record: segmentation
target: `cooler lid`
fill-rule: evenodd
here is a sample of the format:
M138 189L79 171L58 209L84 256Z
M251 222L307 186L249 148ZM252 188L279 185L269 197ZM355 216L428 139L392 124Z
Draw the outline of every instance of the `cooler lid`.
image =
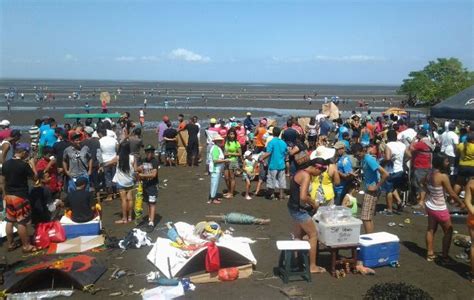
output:
M393 242L399 242L399 238L396 235L385 232L378 232L376 233L375 233L360 235L359 240L359 244L362 246L370 246L378 244Z

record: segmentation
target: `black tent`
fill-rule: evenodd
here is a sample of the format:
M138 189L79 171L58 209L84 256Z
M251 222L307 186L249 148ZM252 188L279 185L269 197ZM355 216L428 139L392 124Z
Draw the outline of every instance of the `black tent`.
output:
M470 87L436 105L431 108L431 116L439 118L451 119L466 120L474 120L474 85Z

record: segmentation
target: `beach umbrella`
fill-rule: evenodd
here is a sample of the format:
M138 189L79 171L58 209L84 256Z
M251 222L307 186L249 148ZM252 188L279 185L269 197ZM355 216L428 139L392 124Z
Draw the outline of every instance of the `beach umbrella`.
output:
M109 92L101 92L100 95L100 99L101 103L103 102L110 103L110 99L111 99Z

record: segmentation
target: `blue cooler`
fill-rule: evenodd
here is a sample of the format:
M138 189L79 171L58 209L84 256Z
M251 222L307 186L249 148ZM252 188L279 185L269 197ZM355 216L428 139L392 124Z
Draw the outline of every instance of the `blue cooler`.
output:
M389 265L392 263L399 261L400 249L399 238L395 235L385 232L379 232L370 234L360 235L359 240L359 247L358 260L362 261L364 266L369 267L379 267Z

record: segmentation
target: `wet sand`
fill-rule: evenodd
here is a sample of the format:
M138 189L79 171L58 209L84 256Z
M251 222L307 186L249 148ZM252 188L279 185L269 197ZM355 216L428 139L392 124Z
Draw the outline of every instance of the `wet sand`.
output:
M206 214L223 214L233 211L251 214L260 217L271 218L271 224L266 226L223 225L224 230L232 226L235 230L234 235L250 237L258 241L250 246L258 262L254 274L248 279L242 279L232 282L197 285L196 291L187 293L183 299L287 299L277 290L267 285L285 287L279 278L260 280L264 277L273 276L273 268L277 266L279 253L276 248L275 241L289 239L292 226L285 202L271 201L256 197L247 202L240 193L231 200L224 200L221 205L206 205L209 188L209 178L204 175L204 165L197 168L180 167L172 168L161 167L158 174L162 183L167 178L167 186L160 191L157 209L159 223L150 235L154 240L158 236L165 236L164 224L168 221L184 221L193 224L203 220ZM335 279L327 273L312 276L312 283L298 281L285 286L296 285L300 287L314 299L360 299L371 286L377 283L405 281L425 290L436 299L472 299L474 288L463 276L469 268L467 262L458 260L454 266L444 267L425 260L425 232L427 224L427 217L414 215L410 209L406 208L404 213L390 217L375 215L376 231L385 231L398 235L401 241L400 268L385 267L376 269L376 276L349 275L342 279ZM154 286L146 283L144 274L157 269L145 259L151 247L147 247L140 249L122 250L109 250L99 253L90 253L107 266L108 270L96 283L96 287L109 288L93 296L77 291L70 299L106 299L110 293L121 291L130 292ZM173 119L181 111L187 116L197 114L201 119L209 116L224 117L244 117L246 110L236 111L194 109L189 110L173 109L166 111L159 109L148 109L147 121L160 119L162 115L167 114ZM112 203L103 205L103 223L105 230L112 236L123 238L133 225L117 225L113 222L119 218L120 206L119 201L115 199ZM15 111L9 116L0 111L0 118L8 117L13 124L31 124L35 118L46 114L55 117L62 123L62 114L68 111L52 110ZM284 109L303 108L307 103L277 101L269 103L265 101L255 101L269 107L276 107ZM115 266L127 269L139 275L125 277L115 280L108 280ZM0 255L6 255L10 263L24 258L19 250L6 254L6 244L0 248ZM145 134L145 143L152 143L156 145L155 134L148 130ZM459 233L468 234L463 220L453 226ZM329 256L325 253L320 255L319 264L329 268ZM441 231L436 234L435 248L438 253L441 249ZM389 222L402 223L408 217L412 222L403 226L388 227ZM232 100L228 106L245 106L245 100ZM244 186L241 178L237 178L237 192L244 192ZM453 245L450 252L452 257L462 252L460 248ZM384 210L384 200L381 196L377 210ZM272 112L254 112L254 116L262 116ZM123 297L127 299L142 299L137 295ZM224 183L221 179L219 191L224 190ZM137 115L137 110L130 110L132 117Z

